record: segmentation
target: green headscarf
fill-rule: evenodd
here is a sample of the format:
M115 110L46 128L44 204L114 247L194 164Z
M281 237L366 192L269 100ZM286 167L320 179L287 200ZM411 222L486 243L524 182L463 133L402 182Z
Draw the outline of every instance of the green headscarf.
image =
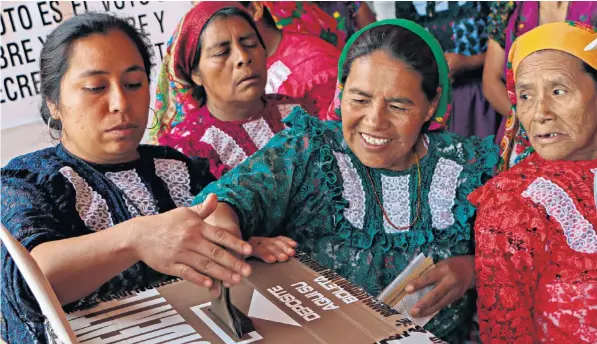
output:
M438 41L423 27L411 21L402 19L386 19L369 25L352 35L343 49L338 62L338 80L335 100L333 106L338 117L341 117L340 108L340 103L342 95L342 90L344 86L342 83L343 74L343 67L345 63L350 49L353 43L365 32L381 25L392 25L404 28L414 33L424 40L431 50L434 56L438 66L439 78L439 86L442 90L437 109L428 126L427 130L439 130L447 128L447 126L451 110L452 97L451 88L451 81L449 77L449 68L442 49Z

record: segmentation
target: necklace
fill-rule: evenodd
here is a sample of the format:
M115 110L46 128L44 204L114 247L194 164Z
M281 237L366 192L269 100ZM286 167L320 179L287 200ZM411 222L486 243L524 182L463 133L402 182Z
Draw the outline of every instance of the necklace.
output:
M377 202L382 211L384 217L389 224L395 229L400 231L412 228L416 223L419 220L421 207L421 186L422 182L420 162L419 161L419 157L417 153L413 152L416 160L418 180L417 191L417 195L416 212L415 217L412 223L407 226L398 226L393 223L390 219L376 190L369 168L367 166L366 169L367 175L373 189L374 194Z

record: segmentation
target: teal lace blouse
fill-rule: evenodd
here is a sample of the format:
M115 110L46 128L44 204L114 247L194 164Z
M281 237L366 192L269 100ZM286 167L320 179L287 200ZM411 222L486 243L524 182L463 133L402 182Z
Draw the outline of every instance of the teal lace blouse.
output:
M387 223L375 198L373 190L377 191L392 222L398 226L408 226L415 216L417 192L417 170L416 165L405 171L371 170L374 188L367 177L365 168L344 142L340 122L333 121L322 122L296 107L286 120L290 127L278 134L261 150L203 190L194 203L202 202L209 193L216 193L220 201L228 203L237 211L244 237L286 235L298 241L300 250L309 254L320 263L334 270L373 295L377 295L421 252L437 261L453 256L474 254L473 223L475 210L466 198L469 193L489 179L498 160L498 152L490 137L484 140L473 138L467 139L445 132L426 134L428 153L420 161L422 171L421 218L410 230L397 231ZM475 307L475 292L471 291L460 300L445 308L428 323L426 328L436 335L460 343L469 332Z

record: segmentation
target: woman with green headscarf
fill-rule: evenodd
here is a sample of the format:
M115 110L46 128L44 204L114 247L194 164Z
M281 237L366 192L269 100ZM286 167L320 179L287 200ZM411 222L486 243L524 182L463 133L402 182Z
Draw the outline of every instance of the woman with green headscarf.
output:
M421 253L434 260L437 266L405 288L408 293L432 284L436 286L410 310L415 317L423 317L441 310L424 328L452 343L461 343L469 337L475 306L474 294L473 235L474 207L465 199L469 193L489 179L498 160L498 152L492 141L461 137L444 131L450 98L450 83L447 64L439 44L425 29L410 21L393 19L371 24L351 37L344 49L339 62L340 105L338 111L341 121L320 121L296 107L286 120L290 128L278 134L261 150L204 190L195 200L197 204L214 192L221 202L210 221L224 228L239 228L254 246L254 255L267 261L284 260L295 251L281 238L263 238L279 235L291 237L301 250L374 295L378 294L403 271L408 264Z

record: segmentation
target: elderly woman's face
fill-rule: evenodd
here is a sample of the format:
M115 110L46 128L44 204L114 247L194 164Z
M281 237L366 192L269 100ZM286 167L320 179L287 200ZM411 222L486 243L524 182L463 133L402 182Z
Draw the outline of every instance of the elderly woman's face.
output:
M239 16L224 17L214 18L204 30L202 34L201 45L201 55L198 68L193 74L192 78L196 84L204 87L209 102L215 104L225 102L229 103L233 102L244 103L251 102L263 94L267 79L265 50L261 44L255 31L245 19Z
M401 170L405 169L412 160L412 151L424 123L432 117L436 107L435 103L430 103L422 89L422 78L420 74L412 70L403 62L391 56L384 51L377 51L369 55L358 58L353 62L345 84L341 104L343 134L347 144L363 164L369 167Z
M575 57L566 53L557 51L540 51L529 56L522 61L517 70L516 86L517 108L517 116L526 130L531 144L536 151L546 160L586 160L597 159L597 85L589 74L584 70L582 62Z
M76 41L72 46L68 69L63 78L60 90L61 99L60 104L48 104L53 114L61 120L63 128L62 141L66 148L81 158L95 163L114 163L128 161L137 157L137 147L143 136L147 124L150 98L148 80L143 60L133 41L125 34L117 29L104 34L94 34Z

